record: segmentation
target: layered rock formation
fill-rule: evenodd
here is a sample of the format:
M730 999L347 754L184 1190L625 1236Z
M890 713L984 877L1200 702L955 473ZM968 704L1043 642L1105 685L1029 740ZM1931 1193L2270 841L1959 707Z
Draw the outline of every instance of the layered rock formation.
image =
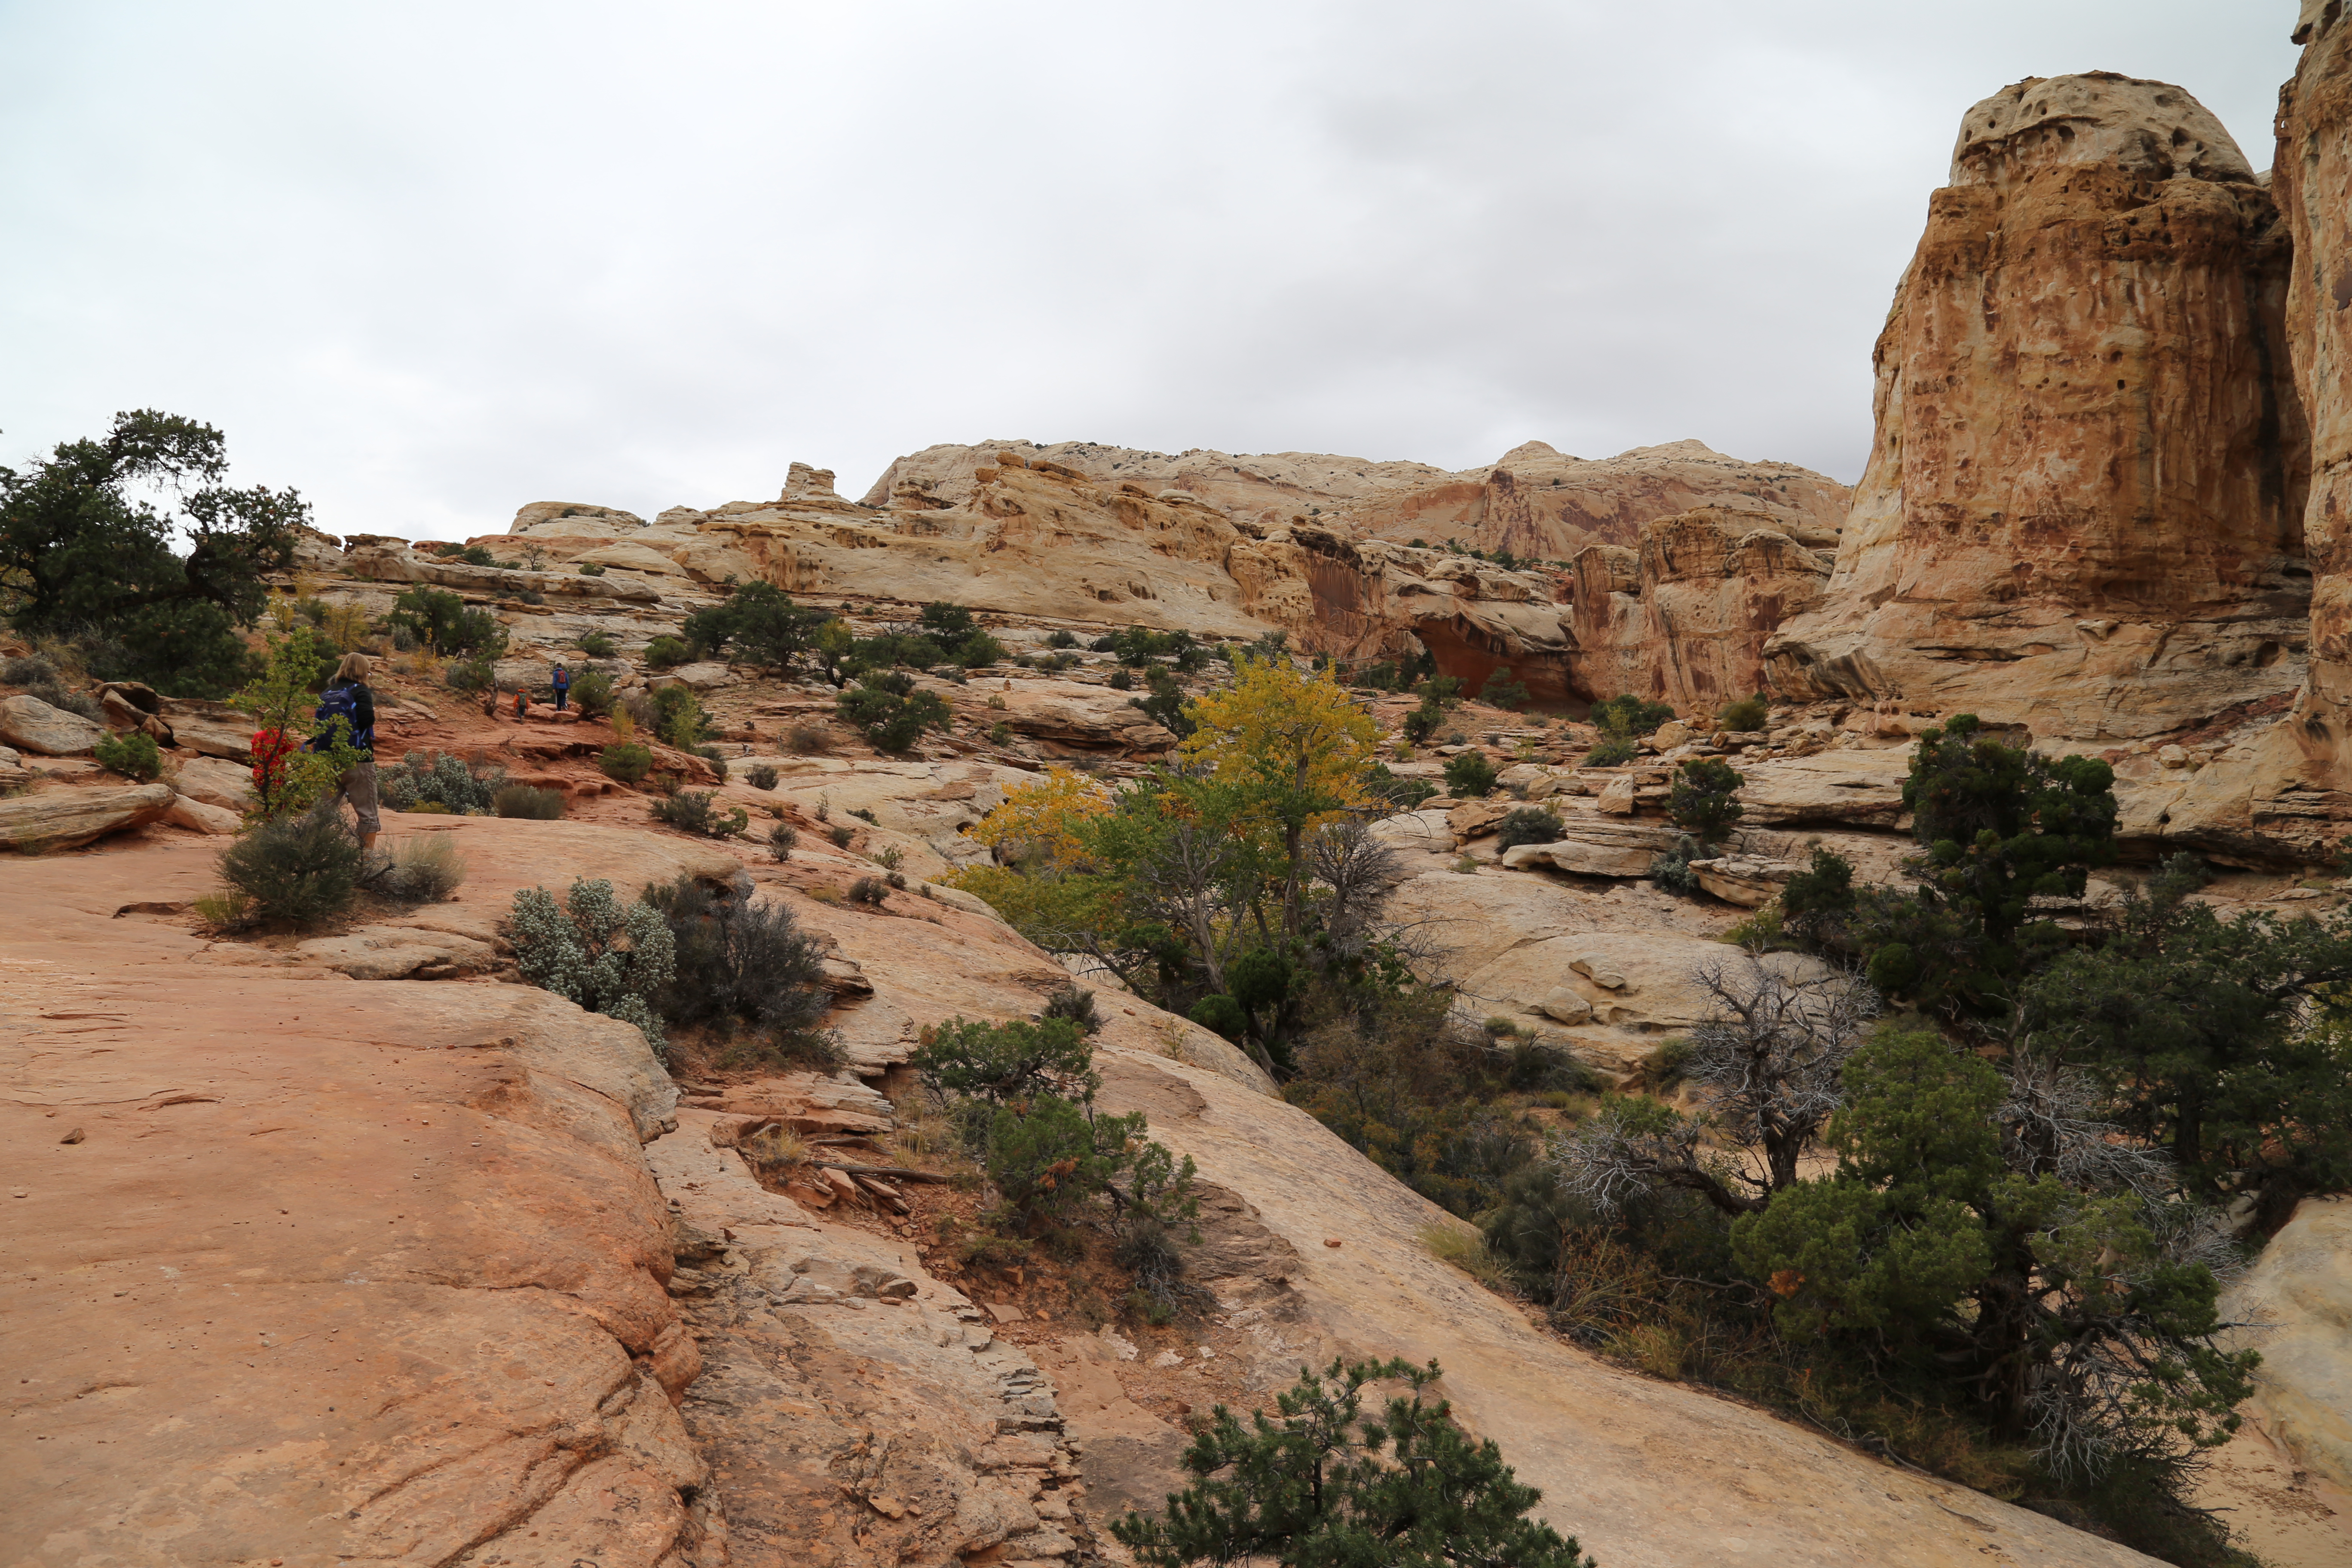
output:
M1695 440L1682 440L1593 461L1562 454L1541 441L1526 442L1487 467L1451 473L1426 464L1299 453L1236 455L1198 448L1175 456L1076 441L1044 447L1024 440L935 446L895 460L864 497L866 505L966 505L980 487L977 470L994 466L1002 449L1066 466L1098 482L1195 497L1239 521L1276 527L1301 515L1349 537L1440 542L1453 537L1468 547L1562 561L1591 542L1633 546L1644 521L1702 506L1724 506L1763 513L1792 535L1815 544L1832 545L1851 497L1846 486L1793 465L1730 458Z
M2040 734L2087 739L2153 734L2291 693L2301 679L2309 576L2302 559L2309 435L2287 364L2289 226L2222 126L2185 91L2159 82L2095 73L2017 83L1968 111L1950 169L1876 348L1875 442L1822 605L1785 626L1768 651L1774 686L1788 695L1894 696L2028 723Z

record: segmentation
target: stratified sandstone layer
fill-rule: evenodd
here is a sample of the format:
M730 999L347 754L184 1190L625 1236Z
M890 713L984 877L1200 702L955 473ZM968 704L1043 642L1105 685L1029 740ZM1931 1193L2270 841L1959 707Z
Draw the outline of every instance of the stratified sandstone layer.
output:
M1406 542L1417 538L1562 561L1591 543L1632 546L1645 521L1703 506L1725 506L1764 513L1791 535L1818 545L1833 545L1852 494L1844 485L1794 465L1729 458L1696 440L1682 440L1591 460L1562 454L1541 441L1527 441L1487 467L1451 472L1426 464L1302 453L1237 455L1197 448L1175 456L1076 441L1044 447L1024 440L935 446L897 459L866 492L866 505L966 504L979 487L975 475L1005 448L1066 467L1102 483L1194 496L1238 521L1275 527L1302 516L1349 536Z
M2308 434L2286 366L2288 235L2266 190L2218 121L2180 88L2104 73L2021 81L1972 108L1876 349L1875 442L1822 606L1788 625L1769 649L1776 689L1795 696L1895 697L2030 724L2042 735L2129 738L2159 732L2294 690L2301 679L2309 576L2301 559Z

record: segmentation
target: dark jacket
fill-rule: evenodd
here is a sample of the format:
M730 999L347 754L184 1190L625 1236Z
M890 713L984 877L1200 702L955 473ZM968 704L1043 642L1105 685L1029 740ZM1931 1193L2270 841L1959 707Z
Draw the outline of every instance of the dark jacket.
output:
M313 749L331 740L332 735L331 717L341 705L333 700L340 694L349 693L351 710L349 743L356 749L372 756L375 711L372 690L363 681L331 682L322 694L322 700L316 716L321 724L313 740Z

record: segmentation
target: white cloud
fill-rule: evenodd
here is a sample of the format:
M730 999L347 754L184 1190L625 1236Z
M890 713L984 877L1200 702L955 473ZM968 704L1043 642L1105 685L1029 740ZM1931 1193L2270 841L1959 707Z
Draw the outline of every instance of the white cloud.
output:
M0 253L0 449L16 456L100 427L115 408L157 405L226 428L242 480L301 486L331 530L446 536L499 528L522 500L569 498L649 510L772 493L792 458L835 468L854 494L895 454L940 440L1087 438L1166 449L1328 450L1467 467L1532 437L1588 456L1685 436L1854 478L1868 445L1868 352L1967 105L2020 76L2104 68L2179 82L2214 109L2263 165L2275 88L2294 68L2287 0L2221 26L2202 0L1983 0L1967 9L1857 0L1191 5L478 4L414 3L392 9L276 4L0 6L0 185L13 242Z

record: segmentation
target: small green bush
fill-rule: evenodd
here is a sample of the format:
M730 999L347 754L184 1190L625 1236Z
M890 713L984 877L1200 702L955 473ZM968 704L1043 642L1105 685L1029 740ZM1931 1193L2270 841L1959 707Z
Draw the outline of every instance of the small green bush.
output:
M741 836L749 826L748 813L739 806L725 814L714 809L712 792L682 790L673 795L655 802L650 809L654 817L666 825L700 836L721 838Z
M559 790L520 784L509 784L496 792L492 798L492 809L499 817L541 820L559 820L565 816L565 797Z
M692 753L709 763L716 774L718 782L723 783L728 780L730 771L730 761L716 745L701 744L691 748Z
M1449 792L1458 798L1481 798L1490 794L1495 787L1498 773L1495 764L1482 752L1467 751L1447 760L1444 765L1444 773Z
M570 694L571 704L585 717L601 718L612 711L616 700L612 677L601 670L591 669L581 674L573 680Z
M1651 702L1626 693L1594 704L1591 711L1591 721L1604 734L1636 738L1650 734L1675 716L1671 705L1662 702Z
M756 902L747 875L719 889L683 873L673 884L647 887L644 900L664 916L675 948L672 979L655 992L651 1002L669 1023L713 1025L731 1041L730 1059L830 1066L838 1058L835 1040L816 1028L833 1002L824 984L822 952L816 942L798 931L791 910L782 902Z
M1549 808L1528 805L1514 809L1503 820L1496 834L1496 846L1498 852L1523 845L1558 843L1565 835L1564 825L1559 816Z
M714 726L695 691L680 683L651 692L643 713L632 713L638 722L663 742L679 750L693 751L701 745Z
M1411 809L1437 793L1435 786L1423 779L1402 777L1391 773L1385 763L1372 763L1368 788L1374 796L1405 809Z
M478 656L452 662L444 679L450 689L467 693L481 693L491 689L496 686L495 668L492 660L487 656Z
M1727 703L1717 713L1718 723L1726 731L1739 732L1755 731L1764 730L1769 722L1769 704L1765 695L1759 693Z
M1072 984L1059 987L1048 996L1041 1016L1044 1020L1062 1019L1076 1024L1086 1035L1098 1034L1104 1023L1097 1010L1094 993Z
M608 746L599 754L599 766L610 778L634 786L643 780L652 766L653 758L649 748L642 742L625 742Z
M788 728L784 742L786 749L796 755L823 754L830 750L831 739L829 732L823 725L802 723Z
M991 726L987 732L990 742L1000 747L1011 744L1015 735L1009 722L1000 721Z
M581 636L577 640L576 646L583 654L593 658L612 658L617 655L617 647L614 638L602 631L590 631Z
M509 637L505 626L488 610L467 607L458 595L419 584L397 595L386 624L396 633L404 632L444 657L475 654L495 657L507 649Z
M837 701L840 716L859 731L878 751L903 752L929 728L949 731L952 718L950 710L938 693L916 689L910 677L896 671L883 671L865 677L855 689L842 693Z
M860 877L853 882L846 894L852 903L862 903L878 907L885 903L888 889L881 880L869 877Z
M767 837L767 844L774 858L780 862L789 859L791 852L797 846L798 835L795 829L786 824L779 823L772 827Z
M656 637L650 641L643 656L644 661L650 668L666 669L688 662L690 654L687 643L679 637L665 634Z
M1605 736L1588 752L1584 759L1584 765L1598 767L1622 766L1633 762L1639 752L1638 744L1629 737Z
M854 830L844 825L835 825L829 828L829 837L835 847L845 848L848 847L854 837Z
M1078 647L1078 640L1074 634L1066 629L1055 629L1045 639L1045 647L1055 649L1073 649Z
M772 764L756 763L747 771L747 780L752 787L763 791L769 791L774 788L780 777L779 770Z
M114 773L142 783L150 782L162 773L163 760L156 742L142 731L131 731L119 735L111 734L100 738L95 745L95 758L100 765Z
M1135 683L1133 676L1127 668L1122 667L1114 669L1108 678L1108 684L1113 689L1124 691L1132 689Z
M1488 705L1507 710L1515 710L1524 706L1529 699L1528 689L1524 684L1515 679L1510 667L1506 666L1496 668L1482 686L1478 700Z
M362 848L339 814L306 813L268 821L239 837L218 859L222 878L244 902L247 923L307 930L342 916L352 905L363 868Z
M1702 890L1697 874L1690 868L1690 860L1709 858L1707 848L1685 834L1678 837L1674 847L1653 859L1648 874L1654 884L1666 890L1686 898Z
M582 563L576 568L578 574L600 577L605 574L606 568L603 563Z

